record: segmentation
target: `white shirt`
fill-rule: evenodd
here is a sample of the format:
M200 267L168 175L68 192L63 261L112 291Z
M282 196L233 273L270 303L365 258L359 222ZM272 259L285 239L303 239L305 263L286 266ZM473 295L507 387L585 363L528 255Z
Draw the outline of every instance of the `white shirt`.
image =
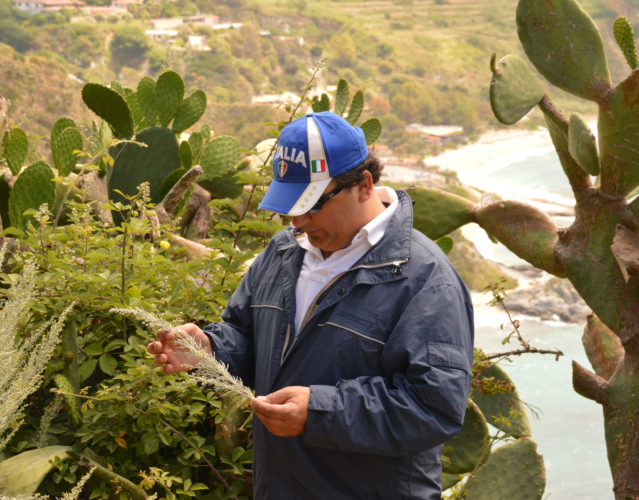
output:
M390 204L387 208L359 230L348 246L332 253L328 258L324 259L320 249L311 245L306 234L296 239L298 244L306 250L301 270L296 285L296 304L295 329L296 335L300 330L302 322L310 306L323 288L336 276L349 269L354 264L383 237L390 221L398 206L398 197L394 190L385 186L375 187L375 189L381 201Z

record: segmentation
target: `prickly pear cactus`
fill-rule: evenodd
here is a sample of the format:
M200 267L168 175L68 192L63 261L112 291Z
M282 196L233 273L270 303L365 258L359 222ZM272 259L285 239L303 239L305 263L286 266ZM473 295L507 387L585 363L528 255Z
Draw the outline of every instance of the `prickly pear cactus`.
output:
M234 138L230 136L218 136L204 146L201 157L200 162L204 172L198 182L203 188L210 192L213 196L218 198L238 196L242 190L242 186L237 183L235 178L236 166L240 160L241 156L241 151L239 142Z
M77 162L78 156L78 152L82 150L83 143L83 139L81 134L73 121L67 118L60 118L54 125L51 132L51 153L54 166L60 176L66 176L73 170Z
M133 118L129 107L125 99L116 91L102 85L94 83L86 83L82 90L82 98L86 105L96 114L106 121L112 128L115 137L128 139L133 136L134 128Z
M55 187L53 181L54 176L50 167L45 162L39 161L31 165L21 172L14 185L9 198L9 214L11 225L22 230L26 229L28 221L34 218L25 216L24 212L29 209L33 209L37 210L43 203L47 203L50 208L53 206L55 199Z
M535 500L541 499L545 488L545 468L541 456L537 453L534 441L524 437L508 443L495 450L485 464L481 466L469 480L466 486L466 498L470 500L489 500L502 499Z
M3 151L8 165L11 172L14 176L18 174L26 158L28 149L28 139L24 131L19 128L14 128L5 132L2 143Z
M593 21L576 0L519 0L516 15L519 38L530 61L550 83L570 93L595 102L599 107L597 140L581 116L574 114L567 119L546 95L533 94L519 103L521 112L509 114L506 109L518 92L536 87L531 73L521 69L516 76L505 71L510 55L491 65L493 76L491 87L501 91L491 93L491 104L496 117L505 124L513 123L528 105L536 104L542 112L559 159L575 197L575 220L569 228L558 228L540 211L517 202L503 202L496 207L491 205L473 210L473 219L517 254L537 267L569 279L596 315L600 326L594 330L589 322L584 340L595 373L573 363L573 385L577 392L603 405L606 439L616 499L639 498L639 429L633 422L639 421L639 386L636 382L639 371L639 268L636 264L639 254L639 201L632 198L639 188L639 80L634 34L628 19L618 18L613 27L615 38L632 72L619 83L612 83L601 36ZM622 352L610 348L611 335L616 336Z
M144 182L149 182L151 201L158 204L161 200L160 195L162 182L172 172L180 168L180 161L177 140L174 133L166 127L150 127L136 135L135 141L146 144L146 148L133 143L118 144L111 149L110 153L114 160L114 164L107 183L108 187L109 199L124 202L126 201L116 192L119 191L127 195L133 195L137 193L139 185ZM114 221L117 215L114 211Z
M333 112L343 117L349 102L350 96L349 84L346 80L342 79L338 82ZM364 95L359 89L353 96L346 119L350 124L355 126L362 113L364 106ZM378 118L370 118L360 125L363 131L368 145L373 143L380 137L382 130L382 125ZM330 99L326 94L322 94L321 97L313 96L311 101L313 112L330 111Z

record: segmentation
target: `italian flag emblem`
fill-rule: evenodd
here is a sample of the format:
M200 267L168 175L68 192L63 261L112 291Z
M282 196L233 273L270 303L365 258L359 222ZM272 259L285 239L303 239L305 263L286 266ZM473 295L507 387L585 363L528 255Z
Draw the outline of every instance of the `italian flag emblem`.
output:
M313 173L318 173L327 171L326 170L326 163L324 159L321 159L317 160L312 160L311 163L311 169Z

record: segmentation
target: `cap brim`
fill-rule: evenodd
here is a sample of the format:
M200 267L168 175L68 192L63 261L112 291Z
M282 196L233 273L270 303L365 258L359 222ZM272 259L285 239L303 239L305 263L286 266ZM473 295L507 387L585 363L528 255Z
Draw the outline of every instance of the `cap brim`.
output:
M315 204L332 179L328 178L322 180L308 183L300 182L282 182L274 179L271 183L263 199L258 208L272 211L289 216L297 216L307 213Z

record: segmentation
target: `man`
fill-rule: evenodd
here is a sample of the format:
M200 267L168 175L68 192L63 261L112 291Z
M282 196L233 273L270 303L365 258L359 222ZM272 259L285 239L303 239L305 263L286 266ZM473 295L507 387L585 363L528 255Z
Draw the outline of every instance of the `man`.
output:
M437 245L412 228L412 202L404 192L374 187L383 167L369 152L362 131L331 112L309 114L283 128L273 159L274 178L259 208L292 216L292 227L277 234L255 261L229 302L221 321L201 330L194 325L180 327L201 341L257 394L250 404L257 418L254 423L254 486L256 499L441 499L441 445L461 429L471 377L473 338L472 304L467 289ZM159 340L148 345L166 374L185 368L182 354L173 348L174 332L159 331Z

